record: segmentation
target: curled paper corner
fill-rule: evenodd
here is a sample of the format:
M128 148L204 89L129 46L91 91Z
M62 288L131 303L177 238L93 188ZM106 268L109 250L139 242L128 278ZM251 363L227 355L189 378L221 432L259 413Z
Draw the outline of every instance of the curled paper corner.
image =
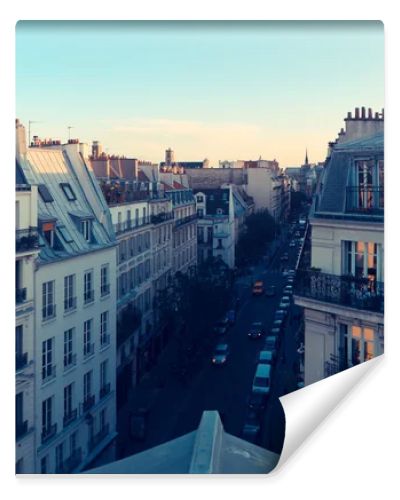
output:
M273 474L278 473L281 468L311 434L354 388L359 382L383 361L383 354L373 359L334 375L279 398L279 402L282 406L284 416L285 434L282 451L276 466L271 472Z

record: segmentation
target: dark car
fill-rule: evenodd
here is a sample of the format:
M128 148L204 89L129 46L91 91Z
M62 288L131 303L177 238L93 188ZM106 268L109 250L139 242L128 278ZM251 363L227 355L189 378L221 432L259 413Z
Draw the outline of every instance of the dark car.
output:
M286 318L287 314L287 310L283 309L279 309L275 311L274 320L284 320Z
M217 323L214 327L214 333L218 335L223 335L227 333L229 325L229 321L227 317L225 317Z
M279 343L279 337L273 336L269 336L265 338L264 349L265 351L269 351L273 353L275 356L278 349Z
M264 335L265 332L264 331L263 324L260 322L253 322L248 333L248 337L253 339L260 338Z
M149 413L148 409L141 408L136 411L130 414L130 434L133 439L137 440L142 441L146 439L147 431L147 425L148 413Z
M272 328L276 328L281 329L283 325L284 321L283 319L275 319L273 323Z
M242 435L244 439L250 442L254 443L256 442L260 432L260 425L259 416L258 412L251 408L248 408L243 429Z
M268 398L265 394L259 393L251 393L251 394L248 400L248 407L256 411L257 412L261 412L265 407L267 403Z
M229 351L229 348L227 344L218 344L215 348L212 359L211 360L213 365L223 365L226 363Z
M274 285L269 285L271 286L267 286L265 290L265 295L268 296L275 296L276 292L276 286Z
M281 261L288 261L289 258L288 253L284 253L280 258Z
M233 325L235 323L236 317L236 311L233 309L232 309L227 312L227 318L230 325Z

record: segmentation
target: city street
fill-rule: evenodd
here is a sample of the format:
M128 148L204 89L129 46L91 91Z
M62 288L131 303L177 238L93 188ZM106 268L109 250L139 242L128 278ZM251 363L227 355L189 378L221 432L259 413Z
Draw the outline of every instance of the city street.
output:
M288 240L283 239L281 246L269 260L267 269L266 259L252 270L252 275L238 279L236 285L237 292L240 297L240 306L235 323L225 336L216 336L214 345L225 342L229 344L229 353L226 365L214 366L211 362L213 346L203 353L194 370L183 381L176 378L170 371L170 360L175 347L172 340L157 365L131 393L127 404L120 410L118 418L118 429L117 452L118 458L147 449L194 430L198 426L203 410L219 410L225 429L228 433L241 437L247 406L247 401L250 395L259 353L264 343L264 338L254 340L248 338L247 334L252 322L261 320L267 333L272 325L275 311L278 307L285 281L280 270L281 266L280 256L287 251L289 255L289 261L285 263L285 267L294 268L298 247L289 248ZM284 427L279 405L274 404L273 399L297 389L297 348L295 333L298 326L293 323L293 304L286 322L286 326L272 377L271 395L262 419L260 436L257 443L279 453L282 446ZM143 441L133 441L129 434L129 413L142 407L149 408L146 437ZM275 285L277 293L272 297L252 297L251 286L255 279L263 279L265 286Z

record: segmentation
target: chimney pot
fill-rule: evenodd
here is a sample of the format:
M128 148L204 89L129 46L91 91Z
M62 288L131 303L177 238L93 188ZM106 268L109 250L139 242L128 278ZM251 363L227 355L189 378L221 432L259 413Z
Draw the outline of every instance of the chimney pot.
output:
M352 118L352 114L351 111L347 113L347 118L350 119Z
M375 119L378 120L379 118L379 113L377 112L375 112Z
M364 119L366 118L366 108L363 106L361 109L361 118Z
M359 119L360 115L359 114L359 108L355 108L355 119Z

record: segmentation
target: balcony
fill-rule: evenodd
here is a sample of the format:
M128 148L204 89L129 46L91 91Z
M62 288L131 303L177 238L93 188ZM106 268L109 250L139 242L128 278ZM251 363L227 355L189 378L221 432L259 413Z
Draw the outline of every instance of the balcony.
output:
M87 358L94 355L94 343L85 343L84 346L83 352L84 358Z
M54 365L47 365L49 366L42 367L42 383L46 383L52 380L56 377L56 366Z
M54 304L50 304L42 308L42 321L47 321L56 317L56 305Z
M71 368L76 365L77 361L77 357L76 354L69 353L65 355L64 356L64 371L65 371Z
M104 284L102 285L101 286L101 290L100 288L101 293L101 297L103 297L110 294L110 284Z
M89 451L92 451L109 433L109 424L106 424L103 428L90 439L88 445Z
M43 444L47 442L57 434L57 424L52 424L45 428L43 428L41 435L41 443Z
M351 213L380 216L383 216L384 208L384 187L375 187L351 186L346 188L346 212Z
M56 473L70 473L78 467L82 460L82 450L83 449L79 448L73 451L70 456L61 463L56 466Z
M173 219L174 218L173 213L169 213L163 212L165 213L160 213L156 215L151 215L151 223L154 224L160 224Z
M77 409L75 409L70 411L66 414L64 414L63 421L63 426L64 428L77 419L77 413L78 415Z
M28 431L28 422L26 419L25 421L16 423L16 438L17 440L22 438Z
M84 303L85 305L93 302L94 300L94 291L93 289L91 290L86 290L84 293Z
M77 305L77 298L75 297L69 297L66 299L64 299L64 311L65 313L70 312L76 309Z
M16 356L16 371L21 370L28 365L28 353L17 353Z
M16 304L19 304L24 302L25 300L26 302L27 293L27 289L25 288L17 288L16 291Z
M37 228L31 227L27 229L16 229L16 252L26 252L32 250L39 249L38 233Z
M188 223L195 221L198 217L197 214L194 214L175 220L174 227L176 228Z
M100 388L100 399L104 398L106 395L110 393L111 385L110 383L106 383L108 384L104 384L103 387Z
M145 217L141 217L137 219L133 219L118 223L114 224L114 230L116 234L116 235L125 233L139 227L142 227L150 223L150 218L151 217L147 216Z
M295 294L301 296L325 302L331 303L362 310L367 310L380 313L384 312L384 283L370 280L367 278L357 278L353 276L339 276L328 274L313 270L301 270L299 269L297 273Z
M100 344L101 348L108 346L110 343L110 335L108 334L102 334L100 338Z
M95 397L94 395L90 395L86 397L87 398L83 401L82 406L83 412L85 413L88 411L94 406L95 402Z

